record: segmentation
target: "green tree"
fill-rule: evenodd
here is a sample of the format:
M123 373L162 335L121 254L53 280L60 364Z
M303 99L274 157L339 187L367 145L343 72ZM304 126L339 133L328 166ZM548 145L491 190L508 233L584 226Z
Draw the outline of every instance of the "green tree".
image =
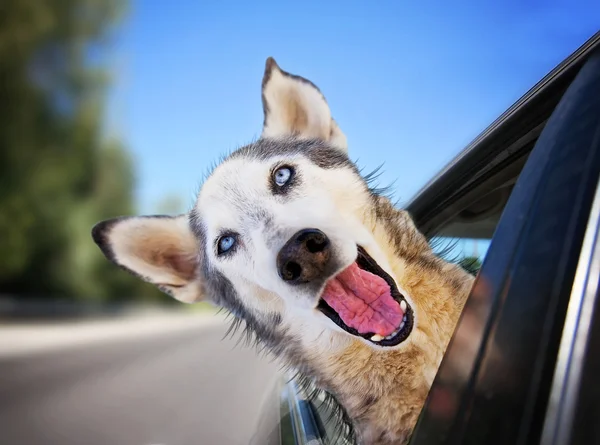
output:
M156 292L113 266L109 266L91 240L90 231L93 224L101 219L134 213L134 177L131 159L124 147L114 140L106 140L103 136L104 101L109 83L107 64L113 33L124 11L125 2L118 0L4 0L0 6L0 234L0 292L40 297L101 298L130 298L140 295L156 296Z
M459 265L465 269L468 272L476 276L482 265L481 260L477 257L468 256L463 258L459 261Z
M173 215L183 214L186 210L182 199L177 195L165 195L158 203L156 207L156 214Z

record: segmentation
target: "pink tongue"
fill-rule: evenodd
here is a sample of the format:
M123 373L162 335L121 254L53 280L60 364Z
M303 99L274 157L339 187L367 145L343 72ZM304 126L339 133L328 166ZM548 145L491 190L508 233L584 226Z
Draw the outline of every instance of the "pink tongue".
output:
M371 333L378 334L385 337L391 334L399 327L404 315L399 303L395 301L391 295L390 286L381 277L359 268L357 264L353 264L329 281L322 297L330 307L334 309L346 325L355 329L362 334Z

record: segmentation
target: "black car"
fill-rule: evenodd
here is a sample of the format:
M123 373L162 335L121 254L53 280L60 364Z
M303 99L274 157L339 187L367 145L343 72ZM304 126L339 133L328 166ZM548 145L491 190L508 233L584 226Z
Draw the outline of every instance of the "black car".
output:
M496 120L418 193L407 207L421 231L431 239L490 240L489 248L411 439L411 445L473 444L600 444L600 368L600 116L600 31L558 66ZM336 443L352 444L335 422L335 406L312 398L293 381L282 383L279 403L267 407L255 443L313 445Z

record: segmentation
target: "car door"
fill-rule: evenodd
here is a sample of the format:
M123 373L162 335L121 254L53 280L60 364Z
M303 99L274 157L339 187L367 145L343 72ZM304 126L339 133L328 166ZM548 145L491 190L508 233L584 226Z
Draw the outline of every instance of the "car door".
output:
M583 419L599 419L598 403L590 395L599 393L590 373L598 369L598 361L590 351L590 345L598 343L598 235L600 200L600 34L597 34L541 82L514 107L505 114L477 143L477 150L465 153L460 168L453 166L454 175L466 183L440 188L438 198L427 202L416 200L412 205L413 213L425 232L446 235L468 233L471 223L483 234L489 234L494 218L484 214L480 217L460 204L470 194L468 183L490 183L490 192L480 199L492 210L494 201L501 208L502 199L493 178L504 169L493 169L513 156L526 160L510 190L484 261L411 440L411 445L464 444L597 443L600 439L597 422L585 423ZM500 161L494 148L497 141L505 149ZM437 181L451 183L453 178L447 175ZM491 167L475 168L491 160ZM437 191L431 186L421 195ZM492 148L480 153L482 144Z

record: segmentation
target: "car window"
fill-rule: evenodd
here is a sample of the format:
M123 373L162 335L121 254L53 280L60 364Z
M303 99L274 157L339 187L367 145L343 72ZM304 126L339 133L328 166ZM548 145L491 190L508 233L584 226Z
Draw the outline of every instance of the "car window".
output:
M431 244L435 252L441 257L451 262L460 264L466 270L474 275L476 275L481 267L487 253L491 240L465 236L456 238L444 237L436 237L431 240Z
M430 236L432 246L436 252L445 259L459 264L468 271L476 275L484 260L493 237L494 232L520 172L516 171L506 183L490 191L479 192L476 187L470 191L475 197L471 203L464 204L460 210L455 210L455 214L440 227L434 231Z

